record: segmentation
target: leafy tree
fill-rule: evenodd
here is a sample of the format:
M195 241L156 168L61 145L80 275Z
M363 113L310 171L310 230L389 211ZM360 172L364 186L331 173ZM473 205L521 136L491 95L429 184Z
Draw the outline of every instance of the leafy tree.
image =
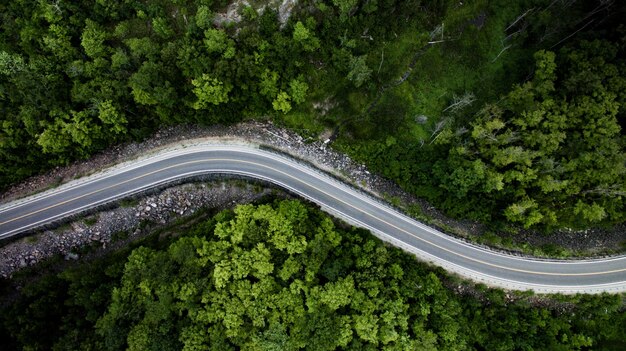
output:
M504 291L477 287L478 299L470 295L459 295L444 287L442 280L432 269L415 261L414 257L388 246L362 230L337 228L328 216L297 201L276 201L261 205L242 205L195 224L168 241L147 240L135 249L127 249L68 269L25 284L19 293L2 296L0 319L0 346L11 349L48 349L235 350L239 349L300 350L370 349L399 350L518 350L523 349L582 350L611 344L621 346L623 337L622 328L625 316L621 309L623 297L612 295L570 297L567 309L530 306L530 297L508 302Z
M285 92L284 91L280 91L277 96L272 103L273 108L277 111L281 111L286 114L287 113L292 109L290 101L291 97Z
M131 76L129 81L134 99L138 104L149 105L157 105L160 101L159 97L160 87L162 83L162 71L160 66L154 62L148 61L141 66L138 71Z
M535 56L537 63L533 80L515 87L501 106L487 105L472 124L471 133L450 150L449 163L441 177L444 181L442 186L460 198L470 196L470 192L482 194L488 193L505 203L503 214L508 220L528 227L539 224L551 226L560 225L588 225L608 220L614 222L624 220L622 195L626 185L626 159L623 152L623 142L617 117L621 110L619 101L625 93L613 87L621 87L624 81L619 75L619 67L610 63L617 52L608 43L597 41L592 43L582 42L580 49L563 49L563 79L557 80L558 67L555 53L540 50ZM580 79L586 79L593 87L589 89L580 87ZM601 60L602 65L590 64L595 60Z
M294 41L298 43L302 46L304 50L309 52L314 51L319 48L320 44L319 41L302 22L298 21L294 26L294 30L292 36Z
M167 39L171 37L174 33L172 29L170 27L166 19L162 17L157 17L152 20L152 26L156 34L160 37L164 39Z
M76 56L76 49L72 45L68 29L61 25L51 24L46 35L42 38L46 49L58 59L63 61L67 61Z
M226 34L223 30L217 29L207 29L204 33L205 38L204 41L205 46L208 52L213 53L221 53L227 48L228 44L228 38Z
M65 124L60 120L56 120L54 123L46 127L44 131L40 134L37 140L37 143L42 149L45 153L63 154L71 144L69 139L66 134L64 126Z
M12 76L18 73L27 69L26 65L23 59L20 55L15 54L11 54L4 51L0 51L0 74L7 76Z
M216 78L212 78L207 74L203 74L200 78L192 80L192 83L194 87L193 91L197 98L197 100L193 106L196 109L205 109L211 105L208 104L217 105L228 102L228 94L232 88L229 84L225 84Z
M372 71L366 64L367 55L364 55L356 57L351 57L349 67L349 72L346 78L351 81L354 85L354 86L358 88L370 78Z
M139 60L144 58L148 59L155 60L158 54L159 46L155 43L148 37L142 38L131 38L124 41L130 50L130 54L135 60Z
M86 24L81 37L81 44L84 49L86 54L92 58L96 58L104 56L107 52L107 48L104 42L107 38L106 32L101 29L96 22L91 20L87 19L85 23Z
M202 5L198 7L195 18L196 24L199 28L203 29L207 29L212 25L212 21L213 15L209 7L205 5Z
M358 4L358 0L332 0L333 4L338 8L342 16L348 15L352 10Z
M307 83L302 81L300 77L299 79L294 79L290 81L290 94L294 103L298 104L302 103L306 101L306 97L309 87Z
M278 86L279 74L276 72L268 70L270 69L266 69L261 75L261 80L259 85L260 87L260 93L264 96L271 98L275 97L278 93Z
M109 130L115 134L124 134L127 130L126 125L128 122L125 116L116 109L112 101L106 100L98 105L99 114L98 117L108 128Z

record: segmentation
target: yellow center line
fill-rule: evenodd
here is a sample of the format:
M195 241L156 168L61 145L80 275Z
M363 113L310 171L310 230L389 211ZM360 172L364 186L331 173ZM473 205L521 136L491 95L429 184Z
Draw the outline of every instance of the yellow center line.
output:
M121 185L146 177L159 172L178 167L190 164L205 162L208 160L198 160L196 161L190 161L183 163L175 165L169 166L137 176L103 188L86 193L64 201L31 212L5 221L0 223L2 225L45 211L77 200Z
M92 191L76 197L46 207L8 220L0 223L2 225L45 211L52 208L57 207L106 190L170 169L192 164L212 162L231 162L248 164L274 171L294 180L330 197L356 210L364 213L370 217L425 243L429 244L442 250L474 262L495 268L523 273L553 276L589 276L616 273L626 271L626 268L601 272L581 273L562 273L540 272L507 267L491 263L478 259L470 257L443 247L418 236L391 223L372 214L364 212L355 206L325 191L303 181L287 173L266 165L260 164L255 162L229 159L205 159L201 160L189 161L161 168L120 182L97 190Z
M472 261L496 268L524 273L554 276L586 276L616 273L626 271L626 268L601 272L581 273L562 273L540 272L525 270L502 266L494 264L467 256L457 252L453 251L422 238L416 235L372 214L364 212L353 205L338 198L295 177L291 175L264 165L253 163L254 162L240 161L243 162L249 163L268 168L274 171L282 174L314 189L356 210L366 214L374 219L384 223L400 231L425 243L429 244L454 255L456 255Z

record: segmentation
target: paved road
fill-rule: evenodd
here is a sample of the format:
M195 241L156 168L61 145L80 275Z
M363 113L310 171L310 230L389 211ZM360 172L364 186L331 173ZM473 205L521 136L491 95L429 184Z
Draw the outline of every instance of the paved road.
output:
M511 289L532 290L545 293L551 292L572 293L581 292L590 293L626 291L626 256L603 259L576 261L537 260L508 255L480 248L453 238L403 215L374 199L311 168L286 157L248 146L205 145L168 152L114 169L35 196L0 206L0 240L49 222L173 180L202 174L213 173L240 175L268 181L298 194L318 204L326 211L343 219L352 224L369 229L380 238L415 254L421 259L435 264L470 279L492 285Z

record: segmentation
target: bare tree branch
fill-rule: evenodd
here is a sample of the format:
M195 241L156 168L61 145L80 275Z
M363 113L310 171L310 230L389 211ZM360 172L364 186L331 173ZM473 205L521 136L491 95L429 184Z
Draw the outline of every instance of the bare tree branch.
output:
M596 188L584 191L582 194L595 194L599 195L612 197L621 196L626 196L626 191L620 189L619 185L610 185L612 186L604 187L596 187Z
M558 42L550 47L550 49L551 49L573 36L582 30L590 24L596 20L594 19L592 19L579 29L574 32L568 36Z
M377 73L378 74L380 74L380 71L382 67L384 59L384 47L383 50L381 52L381 59Z
M452 110L452 112L458 111L459 110L465 107L470 105L475 101L475 97L473 93L469 92L465 92L462 96L453 95L453 102L446 108L441 112L445 112L448 110Z
M492 63L493 63L508 49L513 45L508 45L502 49L498 54L491 62Z
M429 144L429 145L433 143L440 135L448 121L447 117L443 119L441 119L435 126L433 133L431 134L431 138L432 138ZM436 136L434 135L437 134Z
M529 13L535 9L536 8L533 8L529 9L521 15L511 24L504 30L505 32L507 31L517 23L521 20Z

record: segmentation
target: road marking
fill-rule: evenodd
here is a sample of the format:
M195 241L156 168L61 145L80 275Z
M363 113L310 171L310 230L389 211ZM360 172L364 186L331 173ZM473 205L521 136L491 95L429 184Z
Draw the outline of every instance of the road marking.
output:
M301 180L287 173L269 166L250 161L228 159L222 158L216 158L214 159L205 159L185 162L165 167L131 178L109 186L80 195L75 197L11 219L0 223L2 225L72 202L90 195L110 189L169 169L181 167L192 164L216 162L231 162L248 164L267 169L281 174L315 190L325 195L358 211L363 211L355 206L334 196L327 192ZM552 276L588 276L610 274L626 271L626 268L600 272L584 273L562 273L540 272L518 269L494 264L478 259L473 258L451 250L429 241L416 235L370 213L363 212L372 218L388 225L393 228L425 243L429 244L442 250L474 262L495 268L523 273ZM360 198L350 192L346 191L324 177L318 178L325 183L353 197ZM366 202L375 207L400 218L399 214L388 210L360 197L361 201ZM326 204L326 206L358 222L363 223L348 215ZM285 163L288 167L297 168L290 164ZM419 226L423 230L427 230L423 226ZM395 238L393 239L403 242L401 239ZM280 183L280 182L270 179L275 183ZM267 178L257 175L258 178ZM311 176L315 175L305 172ZM294 190L294 188L283 185ZM442 257L438 259L445 261ZM415 247L407 243L404 244Z
M599 275L616 273L626 271L626 268L602 272L584 273L561 273L539 272L511 268L489 263L481 260L472 258L462 254L453 251L429 241L416 235L372 214L363 211L353 205L338 198L329 193L303 181L289 174L268 166L248 161L237 161L235 162L247 163L266 168L279 173L314 189L358 211L361 211L374 219L384 223L421 241L436 247L450 253L478 263L497 268L525 273L558 276L576 276ZM328 182L325 183L332 185L339 190L343 190ZM347 194L354 197L352 194L348 193ZM338 212L342 212L332 208ZM407 243L405 244L413 246ZM345 214L344 215L351 217Z

